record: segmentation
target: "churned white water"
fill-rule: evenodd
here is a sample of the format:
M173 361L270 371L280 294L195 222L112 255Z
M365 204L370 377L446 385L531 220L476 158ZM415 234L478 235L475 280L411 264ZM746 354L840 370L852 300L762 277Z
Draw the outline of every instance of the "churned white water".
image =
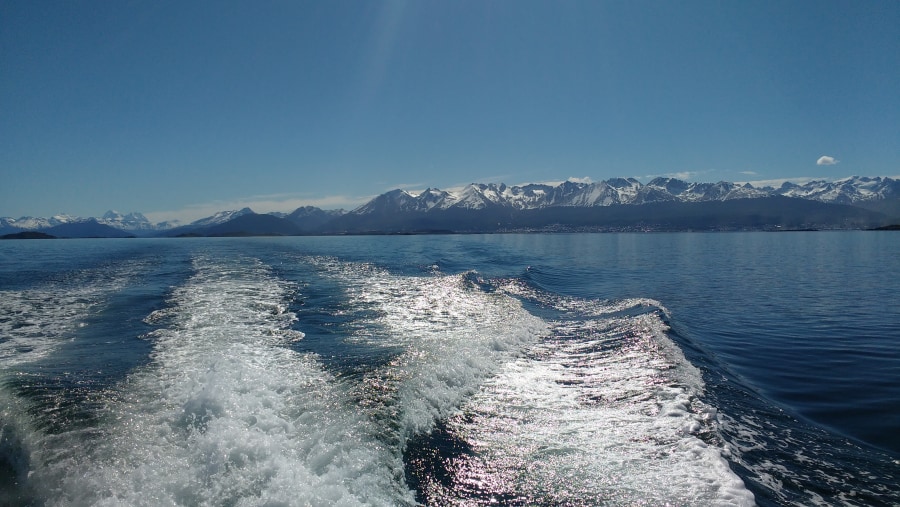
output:
M164 307L145 316L146 323L156 329L144 337L153 347L147 362L89 400L96 410L90 426L73 425L49 434L30 423L24 406L7 410L23 438L22 465L32 496L45 505L361 505L596 504L670 503L750 506L754 498L724 460L725 447L717 437L717 411L700 401L704 386L700 375L667 336L661 304L651 300L629 300L612 303L548 296L520 284L482 279L477 273L400 276L374 266L322 257L292 257L337 284L342 294L332 317L341 325L335 337L347 349L385 350L385 362L375 362L351 376L325 364L315 352L301 352L304 324L291 305L302 296L300 283L279 277L269 265L253 257L193 255L190 278L172 289ZM441 477L424 477L407 453L433 455L443 468ZM428 444L422 437L435 431L447 433L466 449L459 452ZM77 325L81 299L67 303L60 330ZM559 318L542 319L527 309L525 300L552 309ZM51 330L41 334L51 341L64 333ZM415 492L407 480L416 477Z
M225 263L206 258L196 258L194 277L174 291L168 308L147 317L152 321L164 320L167 325L147 338L155 342L151 364L131 376L111 397L102 435L83 446L48 458L47 467L39 470L49 505L396 505L412 502L411 493L403 487L400 456L373 437L369 420L352 410L344 389L311 358L292 351L285 345L303 336L289 327L296 317L285 309L286 299L294 287L272 276L264 265L251 258Z
M517 284L492 285L474 273L445 276L436 271L433 277L397 277L367 265L331 265L348 281L350 306L370 308L372 317L359 340L391 347L401 345L405 351L390 364L367 375L366 389L370 398L381 392L384 398L372 404L396 414L402 445L413 435L430 432L439 421L447 421L448 430L470 446L472 454L453 458L446 472L456 480L451 487L426 478L421 496L432 505L510 502L518 504L632 504L636 501L690 503L699 501L712 505L754 505L754 497L729 467L716 433L716 410L700 402L704 386L700 375L665 334L667 328L658 313L666 311L655 301L643 299L607 303L561 297L543 303L576 315L577 319L548 323L525 310L517 297L543 297ZM648 308L631 317L618 315L634 308Z
M716 410L698 400L704 386L700 374L665 335L667 328L656 311L635 316L554 322L551 337L532 347L527 356L508 363L462 406L461 413L448 420L447 431L471 450L444 466L451 483L426 480L424 490L432 503L442 505L505 504L608 505L661 504L708 505L754 505L754 497L722 456L723 448L716 435ZM561 309L599 316L655 303L647 300L624 301L609 305L580 300L559 300L551 303Z
M349 294L350 305L371 308L373 317L364 327L372 332L357 339L387 347L399 347L403 351L390 364L366 375L367 395L376 405L387 403L394 410L401 446L410 436L430 431L437 422L456 412L461 402L476 391L479 385L505 362L514 358L548 330L542 320L528 313L518 301L505 294L481 290L475 273L446 276L436 272L434 277L399 277L368 266L355 266L349 271L345 265L342 275L351 282Z
M0 288L0 350L0 364L6 368L43 359L64 344L73 340L78 330L86 325L86 320L105 300L112 293L127 285L132 278L144 268L140 262L86 269L49 280L35 287L24 290L5 290Z

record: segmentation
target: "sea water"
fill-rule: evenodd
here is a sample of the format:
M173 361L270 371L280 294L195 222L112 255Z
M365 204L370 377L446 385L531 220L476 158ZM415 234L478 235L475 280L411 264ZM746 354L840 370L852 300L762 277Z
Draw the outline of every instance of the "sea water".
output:
M895 505L900 503L900 283L900 235L883 232L806 232L802 233L599 234L12 241L0 243L0 505Z

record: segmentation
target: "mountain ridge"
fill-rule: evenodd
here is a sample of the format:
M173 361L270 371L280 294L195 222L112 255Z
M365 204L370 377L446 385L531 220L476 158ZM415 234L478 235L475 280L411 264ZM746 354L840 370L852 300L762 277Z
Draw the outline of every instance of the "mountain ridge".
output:
M674 178L658 177L643 185L634 178L618 178L590 183L567 181L558 185L540 184L509 186L502 183L473 183L457 191L446 191L431 187L418 194L398 189L382 194L349 213L363 214L392 209L399 211L426 211L451 208L480 209L498 206L521 210L560 206L590 207L672 201L681 202L695 202L779 196L793 197L829 203L855 205L900 197L900 180L887 177L865 177L853 176L832 182L821 180L813 180L802 185L786 183L779 187L755 187L749 183L742 184L722 181L716 183L688 182Z
M348 212L303 206L290 213L257 214L249 208L219 212L186 225L169 222L153 224L141 213L133 212L125 214L111 210L99 218L83 218L62 214L47 218L22 217L18 219L0 218L0 234L30 231L46 232L61 225L92 227L91 222L134 235L146 236L258 234L293 234L383 232L414 230L413 224L419 224L422 230L467 229L465 221L495 230L496 226L486 226L494 220L510 214L539 214L565 216L577 221L571 213L552 212L556 208L606 208L664 203L689 204L784 197L860 208L892 218L900 218L900 180L889 177L853 176L832 181L814 180L801 184L785 182L778 187L768 186L755 187L751 183L717 182L689 182L675 178L657 177L644 184L633 178L613 178L598 182L566 181L556 185L537 183L510 186L503 183L474 183L451 191L432 188L417 193L395 188ZM633 222L639 222L639 213L629 210ZM237 219L252 215L256 216L225 226ZM279 222L259 217L264 215L283 220ZM878 220L874 214L867 219L873 222ZM433 214L429 220L419 214ZM401 216L411 224L401 224ZM586 213L598 217L604 213ZM605 214L623 215L618 211ZM510 217L508 224L517 223ZM239 225L248 230L236 230Z

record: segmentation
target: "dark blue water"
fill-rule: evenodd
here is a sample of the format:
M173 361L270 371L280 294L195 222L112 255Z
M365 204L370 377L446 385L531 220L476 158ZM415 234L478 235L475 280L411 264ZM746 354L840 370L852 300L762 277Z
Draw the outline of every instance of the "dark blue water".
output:
M900 297L895 279L900 270L900 235L878 232L512 235L143 240L15 241L0 245L0 503L44 505L145 504L213 505L398 504L621 505L648 503L743 505L893 505L900 502Z

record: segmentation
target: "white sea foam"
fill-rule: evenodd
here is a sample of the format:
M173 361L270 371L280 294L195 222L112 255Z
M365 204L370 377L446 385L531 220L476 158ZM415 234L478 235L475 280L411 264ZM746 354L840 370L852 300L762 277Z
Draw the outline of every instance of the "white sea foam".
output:
M412 435L429 432L437 422L457 412L461 403L504 363L515 358L547 331L546 323L525 310L519 301L506 294L482 290L474 273L447 276L417 277L396 276L368 265L323 263L338 272L349 284L347 289L351 307L369 307L372 320L363 327L372 333L355 338L371 344L402 348L403 352L388 365L370 373L364 383L367 392L360 395L376 406L393 412L398 427L400 446Z
M718 418L723 430L729 434L733 446L731 459L745 467L752 480L764 486L776 502L783 505L814 506L842 505L851 506L888 505L897 490L897 461L887 466L867 469L865 460L860 459L852 468L847 468L848 456L867 454L872 450L864 450L851 441L830 434L823 429L801 424L786 429L776 420L792 417L776 409L762 406L760 411L750 412L738 417L722 413ZM771 409L775 413L765 413Z
M155 342L151 364L132 375L109 399L103 437L52 456L43 456L44 465L31 480L42 483L47 505L400 505L413 503L412 495L402 484L402 463L397 452L379 443L368 419L354 411L343 387L312 358L295 352L284 345L302 337L290 327L296 315L286 310L286 300L293 286L272 276L265 266L251 258L223 262L201 257L194 261L196 273L187 284L175 290L166 315L154 314L148 318L168 320L171 324L147 337Z
M610 504L657 503L702 503L716 505L753 505L754 497L730 469L716 434L716 410L699 401L704 387L701 376L666 335L665 310L657 301L646 299L606 302L540 295L522 284L484 281L475 274L398 278L371 266L324 262L348 282L350 307L366 307L372 321L356 339L372 344L402 347L405 351L387 366L371 373L364 385L369 396L379 388L386 399L372 404L397 417L402 446L407 438L433 430L437 421L450 420L449 428L473 448L449 468L459 481L447 491L435 478L426 478L422 493L430 503L465 505L509 501L524 503L584 503L588 498ZM549 325L527 312L513 296L545 299L541 302L575 318Z
M447 430L463 440L472 450L446 466L455 484L449 489L433 480L422 487L432 503L447 505L491 504L502 500L528 504L583 504L586 500L607 505L658 504L753 505L754 497L730 469L714 439L715 409L705 405L698 399L703 387L699 372L687 362L676 346L665 335L665 325L654 312L632 317L558 322L553 328L553 338L537 345L528 355L508 364L462 407L464 413L451 419ZM630 305L644 305L647 301L631 301Z
M431 503L461 505L511 499L524 503L585 503L588 499L610 504L659 503L752 504L753 497L729 468L716 437L716 411L699 400L704 386L699 373L666 336L659 304L649 299L610 303L560 297L545 303L571 318L549 324L526 311L519 299L539 297L523 286L488 283L474 274L401 277L371 266L320 258L304 258L344 285L348 345L382 346L395 352L387 365L373 365L361 377L336 378L313 355L297 353L289 344L304 337L294 329L297 316L287 308L297 286L276 277L266 265L252 258L217 259L197 257L193 277L173 292L167 308L148 314L147 322L162 327L146 338L153 342L152 361L98 401L104 404L101 427L50 436L33 446L31 484L40 484L40 501L49 505L413 505L415 500L405 481L402 453L410 439L433 430L441 421L472 449L447 466L456 483L449 491L437 481L425 482L422 493Z
M87 325L87 319L98 305L102 304L109 295L127 285L128 281L144 269L145 265L139 261L73 272L25 290L0 290L0 369L12 367L46 358L61 345L74 339L79 329Z

